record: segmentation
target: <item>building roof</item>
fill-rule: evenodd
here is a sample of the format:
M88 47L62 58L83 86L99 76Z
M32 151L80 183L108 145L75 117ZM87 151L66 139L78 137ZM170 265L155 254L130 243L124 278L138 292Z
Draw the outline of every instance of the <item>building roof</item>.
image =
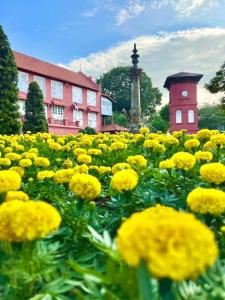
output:
M203 76L203 74L194 73L184 72L181 72L174 74L167 77L163 87L169 89L171 84L174 83L182 83L188 81L192 81L198 83L199 81Z
M110 125L106 125L102 126L101 131L104 132L117 132L128 131L128 128L126 128L116 124L108 124Z
M98 91L100 90L100 86L93 81L92 79L81 72L75 72L70 70L38 59L18 52L14 51L14 55L16 62L17 68L25 71L29 71L30 72L57 80L69 83L75 85L88 88L93 90Z
M117 103L117 101L107 94L103 93L102 92L102 97L104 97L110 100L115 103Z

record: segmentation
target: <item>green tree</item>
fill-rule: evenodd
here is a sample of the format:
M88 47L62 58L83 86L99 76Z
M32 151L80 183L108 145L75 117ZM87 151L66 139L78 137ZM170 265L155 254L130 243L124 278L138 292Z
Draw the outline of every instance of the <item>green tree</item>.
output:
M154 115L149 124L149 126L151 130L151 131L156 132L156 131L160 131L164 133L166 133L168 131L169 127L169 121L166 120L161 117L159 113L158 113Z
M18 74L16 65L13 53L10 47L9 41L8 41L7 37L4 32L2 26L0 26L0 134L16 134L20 133L21 124L19 111L18 92L17 84L18 82Z
M218 129L225 130L225 113L221 106L222 105L206 105L202 107L201 107L198 112L199 127L200 129L205 128L214 129Z
M169 105L167 104L163 106L162 106L159 112L160 117L166 121L169 121Z
M123 113L115 112L113 114L113 121L114 123L124 127L128 127L128 126L130 122L128 116Z
M23 126L23 132L30 131L33 133L42 132L47 132L48 130L48 126L47 121L45 117L45 113L43 99L43 95L39 87L38 83L34 81L34 82L30 83L28 90L27 99L25 103L25 120Z
M208 82L210 83L205 84L205 86L208 90L210 93L215 94L219 92L225 92L225 61L222 66L220 68L216 73L216 75ZM220 99L221 103L223 106L224 109L225 107L225 96Z
M117 67L112 69L108 72L103 74L97 81L98 84L101 84L103 92L107 94L117 101L113 104L113 108L118 112L122 112L125 109L127 113L130 113L131 105L131 80L129 74L130 67ZM143 116L149 116L156 111L156 106L161 103L161 94L158 88L153 87L151 79L144 71L140 79L140 86L141 104L142 112Z

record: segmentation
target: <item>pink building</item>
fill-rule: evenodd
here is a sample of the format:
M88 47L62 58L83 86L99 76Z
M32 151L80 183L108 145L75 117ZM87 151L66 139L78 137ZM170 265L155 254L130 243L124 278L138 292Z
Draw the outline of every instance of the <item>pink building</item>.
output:
M23 117L25 113L25 103L28 87L30 82L37 81L44 96L44 101L46 117L48 121L49 132L60 134L64 134L77 133L79 130L88 126L93 128L97 131L103 131L107 119L112 120L112 99L101 92L101 87L92 80L92 78L87 76L81 72L74 72L56 65L48 63L32 57L16 52L14 52L16 62L19 74L18 86L19 90L20 112Z
M169 76L168 76L165 82L164 87L169 90L169 103L170 125L170 132L183 129L187 129L188 133L196 133L198 130L198 125L197 102L197 85L203 75L201 74L189 73L185 72L182 72Z

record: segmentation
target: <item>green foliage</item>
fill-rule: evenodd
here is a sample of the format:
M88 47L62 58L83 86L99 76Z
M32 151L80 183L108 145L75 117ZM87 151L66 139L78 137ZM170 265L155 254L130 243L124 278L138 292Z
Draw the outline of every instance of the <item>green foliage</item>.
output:
M40 89L38 83L34 81L34 82L30 83L28 90L27 99L25 103L25 118L23 126L23 132L31 131L32 133L43 132L47 132L48 130L48 126L45 114L42 91Z
M0 25L0 134L19 134L21 125L20 124L19 106L18 99L18 87L17 89L18 77L16 63L6 35L5 34L2 27Z
M114 112L113 115L113 121L114 123L124 127L128 127L128 126L130 122L128 116L126 114L117 112Z
M220 68L216 73L216 74L205 86L208 90L211 93L215 94L219 92L225 92L225 61L222 66ZM221 103L224 107L225 103L225 97L222 97L221 99Z
M159 112L160 117L166 121L169 121L169 105L167 104L163 106L162 107Z
M116 100L116 103L113 103L113 108L118 112L122 112L125 108L125 111L129 114L131 107L131 80L129 74L130 67L116 67L108 72L103 74L96 82L102 85L103 92L109 95ZM141 102L142 114L145 116L149 116L155 112L156 108L161 102L161 94L158 88L153 87L151 79L146 73L143 73L140 79L140 86Z
M219 105L206 105L202 107L201 107L198 112L199 127L200 129L204 128L215 129L225 130L225 113L221 106Z
M161 117L160 114L155 114L151 120L150 122L150 126L151 130L155 132L160 131L164 133L166 133L168 131L169 127L169 122Z
M92 135L96 134L96 130L95 129L90 127L87 127L84 129L79 130L79 133L82 133Z

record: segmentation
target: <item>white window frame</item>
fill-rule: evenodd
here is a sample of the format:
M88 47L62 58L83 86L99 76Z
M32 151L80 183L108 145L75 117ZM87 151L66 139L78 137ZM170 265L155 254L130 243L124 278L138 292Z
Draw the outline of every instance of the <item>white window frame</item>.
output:
M91 90L87 90L87 104L92 106L96 106L97 100L97 94L96 92Z
M77 103L82 104L83 100L83 89L80 87L72 86L72 101L73 103Z
M88 126L92 128L96 128L97 126L97 113L91 112L89 112L88 115Z
M29 77L28 73L19 71L18 74L18 87L20 92L25 92L27 93L29 85ZM23 80L22 77L22 76L24 76ZM25 78L26 76L26 80Z
M188 123L194 123L195 122L195 118L194 111L193 109L189 110L188 111Z
M180 110L176 110L175 116L176 120L176 124L181 124L182 122L182 111Z
M83 126L83 111L81 110L75 110L74 108L73 113L73 120L74 122L79 121L80 126Z
M62 100L63 98L63 83L59 81L51 80L51 97L57 99ZM57 94L54 89L58 89L59 88L61 89L57 91ZM58 86L57 88L55 87Z
M25 101L23 100L19 100L19 112L21 116L24 116L25 114Z
M46 82L44 77L36 76L34 76L34 81L36 81L38 83L39 87L40 88L42 92L44 97L46 97ZM42 87L40 84L38 81L38 80L42 80Z
M105 97L101 97L101 111L102 115L111 116L112 116L112 103L109 99Z
M53 105L52 108L52 115L55 120L63 120L64 118L64 106L57 105Z

